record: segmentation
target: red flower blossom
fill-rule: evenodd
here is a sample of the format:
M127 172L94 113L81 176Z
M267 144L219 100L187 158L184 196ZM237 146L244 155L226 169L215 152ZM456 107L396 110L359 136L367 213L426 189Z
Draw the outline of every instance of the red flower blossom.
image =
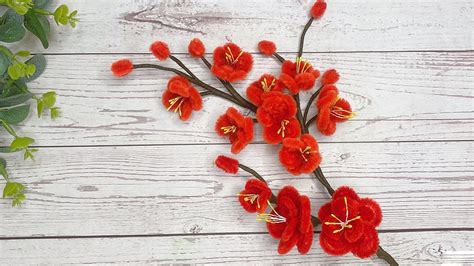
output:
M377 251L379 242L377 232L375 228L382 222L382 212L380 207L377 202L369 198L360 198L354 190L348 187L339 187L333 195L331 202L325 204L319 209L318 216L322 224L322 231L320 235L320 244L324 251L331 255L343 255L351 251L356 256L362 258L366 258L374 255Z
M267 74L263 74L258 81L256 81L250 84L250 85L247 89L247 96L250 101L257 106L261 105L263 101L262 101L261 97L264 92L275 91L282 91L283 87L282 83L279 82L273 75Z
M324 14L326 10L327 6L326 2L323 0L317 0L314 4L311 9L311 15L314 19L318 19L322 17Z
M287 254L296 245L300 254L306 254L311 247L313 238L313 225L311 221L311 209L309 197L300 195L294 187L290 186L286 186L278 193L276 207L274 208L270 205L272 211L268 214L260 214L259 219L267 222L267 228L271 236L280 240L278 247L278 254Z
M334 69L329 69L323 73L321 80L321 84L324 85L334 84L339 80L340 76L338 72Z
M275 91L263 93L261 97L262 103L257 110L257 118L259 122L264 128L263 136L266 142L270 144L279 144L285 137L293 138L300 135L300 126L298 122L295 118L296 112L296 103L292 97L281 92Z
M201 40L197 38L195 38L191 40L188 46L188 49L189 53L192 57L199 58L203 57L205 53L205 47Z
M316 123L317 127L322 134L327 135L331 135L335 132L336 128L336 123L346 121L351 118L355 116L355 114L352 110L350 104L346 100L339 97L339 93L337 88L333 85L325 85L322 89L318 97L316 104L319 111Z
M261 53L268 56L272 56L275 52L276 51L276 47L275 43L267 40L263 40L258 43L258 48Z
M253 139L253 121L250 117L245 117L234 108L229 107L225 114L219 117L216 123L215 128L216 132L221 136L228 137L232 145L231 150L234 154L238 153L250 143Z
M287 60L283 62L282 67L282 72L279 79L291 93L296 94L301 90L309 90L314 87L317 78L319 77L320 73L317 69L316 71L309 62L300 58L298 58L295 63Z
M314 171L320 165L321 159L317 142L310 134L303 134L300 139L292 138L287 138L283 140L283 144L280 150L279 155L280 161L283 165L290 173L294 175L298 175L302 173L310 173Z
M239 161L232 158L221 155L217 157L215 161L216 166L225 172L228 173L236 174L238 172L239 166Z
M155 57L159 60L161 61L165 60L169 57L170 53L170 51L167 44L163 42L159 41L155 41L150 47L150 50Z
M264 213L268 205L268 202L272 195L271 191L267 184L257 179L251 179L246 182L245 189L238 194L240 203L244 209L248 212L253 213L257 212L260 213Z
M202 98L200 94L189 82L186 78L179 76L175 76L169 80L167 88L164 92L162 98L162 103L169 111L173 111L179 114L180 119L184 121L188 119L191 115L193 110L196 111L200 110L202 107Z
M240 47L233 43L228 43L221 47L217 47L214 51L214 63L211 69L214 75L221 79L226 81L233 82L244 79L248 73L251 69L253 64L253 59L250 53L242 51Z
M131 60L127 59L123 59L115 62L111 65L111 70L115 76L120 77L125 76L127 75L133 71L133 64Z

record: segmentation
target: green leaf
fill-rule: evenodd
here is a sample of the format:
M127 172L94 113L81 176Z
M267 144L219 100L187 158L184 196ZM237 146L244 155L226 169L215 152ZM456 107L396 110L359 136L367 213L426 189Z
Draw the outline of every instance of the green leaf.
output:
M39 38L42 43L42 44L45 49L49 47L48 39L49 29L49 21L41 15L37 15L33 10L29 10L25 15L25 19L24 24L27 30L28 30L34 34L35 36Z
M52 91L45 93L42 95L42 99L46 108L49 109L53 107L55 105L56 101L56 92Z
M15 152L11 150L10 147L0 147L0 153L12 153Z
M29 77L33 75L36 71L36 66L32 64L27 64L26 71L26 76Z
M24 105L15 107L5 110L0 110L0 120L2 120L8 123L9 124L17 124L21 122L26 119L29 113L30 107L29 103L28 105Z
M40 100L37 100L37 110L38 118L40 118L44 110L44 103L42 99L38 99Z
M21 57L28 57L32 54L28 51L23 50L16 52L16 56L17 55Z
M35 158L33 153L39 151L36 149L25 149L24 154L24 160L30 159L34 160Z
M4 53L0 53L0 78L6 73L10 64L10 59ZM0 34L1 36L1 32Z
M46 58L41 54L36 54L24 63L31 65L35 65L36 69L36 72L28 77L24 78L23 79L24 82L29 82L34 80L38 78L44 71L46 67Z
M8 182L5 186L3 192L3 198L12 197L14 197L23 193L25 189L25 186L19 183L12 182Z
M25 194L23 193L19 194L18 194L13 198L12 205L14 207L21 207L21 206L23 202L26 198Z
M1 158L0 159L0 173L7 181L8 179L8 172L6 171L7 163L5 159Z
M9 66L7 71L10 78L14 80L18 80L19 78L23 76L23 69L21 65L19 64L14 64Z
M0 98L0 108L5 107L15 106L16 105L21 104L29 100L33 97L33 94L29 93L22 93L24 94L20 94L4 98Z
M25 15L30 9L33 5L33 4L32 0L6 0L6 4L17 13L21 15Z
M55 21L58 25L67 25L69 20L68 16L69 10L67 6L63 4L56 9L53 16Z
M50 4L50 0L33 0L34 4L34 7L42 9L46 7Z
M29 146L30 145L34 143L34 139L27 137L18 137L14 139L10 146L11 150L13 151L17 151L25 149L27 149Z
M19 22L15 20L10 20L5 23L0 25L0 41L4 42L9 43L20 41L24 37L26 32L22 24L22 22Z
M53 120L61 116L61 112L59 107L54 107L50 109L50 114L52 120L53 118Z

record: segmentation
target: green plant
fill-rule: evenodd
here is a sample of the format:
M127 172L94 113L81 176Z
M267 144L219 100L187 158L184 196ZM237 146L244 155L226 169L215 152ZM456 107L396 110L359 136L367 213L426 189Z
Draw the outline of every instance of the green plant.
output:
M53 90L40 95L36 95L30 91L27 84L40 76L46 68L46 58L40 54L33 55L28 51L21 50L13 52L5 46L0 45L0 125L12 138L10 145L0 148L0 153L23 152L23 160L33 159L37 149L30 147L36 142L32 138L18 135L13 127L27 119L30 112L31 104L35 102L38 118L48 111L53 120L60 116L60 110L56 105L56 94ZM77 11L69 12L69 8L65 5L58 6L53 13L45 9L49 4L49 0L0 0L0 6L7 6L6 10L0 17L0 42L11 43L20 41L26 35L26 31L31 31L40 41L45 49L49 46L48 38L50 30L50 23L47 17L52 17L57 25L69 25L75 28L77 21ZM25 199L25 185L11 181L6 168L7 164L6 160L0 157L0 173L4 178L6 182L3 192L3 198L12 198L12 206L20 206Z

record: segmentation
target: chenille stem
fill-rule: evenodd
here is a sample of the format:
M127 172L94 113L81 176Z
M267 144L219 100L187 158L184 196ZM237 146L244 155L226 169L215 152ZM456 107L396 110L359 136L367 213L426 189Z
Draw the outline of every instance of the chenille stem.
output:
M219 80L231 95L244 105L249 109L254 112L256 112L257 108L257 107L250 102L248 101L239 94L235 89L230 82L226 81L223 80L218 78ZM208 68L211 69L212 66L208 60L203 56L201 59Z
M303 53L304 39L307 31L310 27L314 19L311 17L306 24L301 35L299 45L298 55L299 59L301 57Z
M281 56L281 55L276 52L272 55L276 58L276 59L282 63L286 60Z
M174 68L171 68L153 64L137 64L133 66L135 70L136 69L148 68L161 70L175 73L176 74L186 78L187 79L192 83L201 87L208 91L211 94L218 97L225 99L245 108L247 107L243 105L240 102L235 99L230 95L215 88L201 81L200 79L191 77L191 76L181 71Z
M313 102L318 96L322 88L322 85L310 98L306 106L303 117L303 122L304 120L305 125L307 125L307 118L309 111L310 108ZM305 127L308 128L308 126Z
M303 120L302 112L300 102L299 93L293 96L295 100L297 107L297 118L300 124L301 130L303 134L308 133Z
M184 65L184 63L174 56L172 55L169 56L171 60L172 60L177 64L191 76L196 79L198 79L191 70Z

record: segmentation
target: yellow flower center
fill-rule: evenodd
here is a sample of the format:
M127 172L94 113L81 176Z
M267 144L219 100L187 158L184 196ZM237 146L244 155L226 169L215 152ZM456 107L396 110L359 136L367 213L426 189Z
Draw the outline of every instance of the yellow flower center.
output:
M234 57L234 56L230 48L231 47L227 47L227 51L225 53L226 59L228 63L229 64L233 64L237 63L238 59L240 58L243 53L243 51L241 51L237 57Z
M237 129L238 128L234 125L230 125L230 126L221 127L221 131L222 130L224 134L235 133Z
M348 218L349 213L347 201L347 197L344 197L346 212L346 214L345 221L343 221L336 216L335 214L331 214L331 216L337 220L339 222L325 222L325 225L339 225L340 227L340 228L333 231L333 233L338 233L342 231L346 228L352 228L352 224L351 226L350 222L357 220L361 218L360 216L356 216L355 218L349 219Z
M287 120L282 120L281 123L281 125L278 131L277 132L278 136L279 135L281 134L284 139L285 137L285 133L286 127L289 123L289 121Z
M175 106L176 106L174 110L173 110L175 113L178 112L180 117L182 115L181 108L182 104L183 104L185 99L181 96L178 96L174 98L169 100L169 105L167 109L168 111L170 110Z

